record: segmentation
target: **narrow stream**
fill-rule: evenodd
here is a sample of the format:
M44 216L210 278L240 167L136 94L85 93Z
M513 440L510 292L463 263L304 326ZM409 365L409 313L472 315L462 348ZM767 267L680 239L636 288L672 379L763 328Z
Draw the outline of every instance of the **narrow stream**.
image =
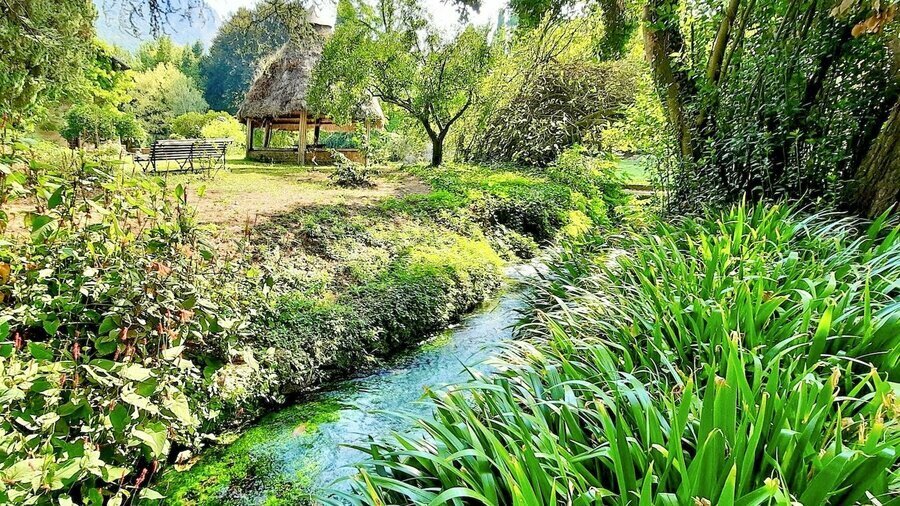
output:
M336 384L306 401L267 416L246 432L229 447L206 456L200 464L173 483L183 499L172 501L179 504L253 505L279 503L293 504L307 493L319 493L328 488L346 489L349 485L345 478L355 473L354 467L365 455L345 445L364 445L371 439L385 439L393 432L410 432L409 419L390 414L401 412L421 418L430 416L432 407L421 399L426 388L431 389L467 379L464 365L483 371L488 367L483 363L499 350L497 344L511 338L511 326L517 319L516 309L522 306L522 293L519 282L534 275L536 269L531 265L520 265L506 269L510 285L497 300L480 311L469 315L456 327L443 333L415 350L399 357L383 370L371 375Z

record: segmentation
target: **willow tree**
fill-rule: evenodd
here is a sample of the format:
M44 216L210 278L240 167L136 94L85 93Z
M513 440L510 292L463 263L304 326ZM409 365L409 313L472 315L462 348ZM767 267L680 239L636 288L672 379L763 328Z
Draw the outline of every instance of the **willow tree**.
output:
M542 25L553 25L562 20L580 16L583 8L599 10L604 30L596 45L597 56L602 60L611 60L620 58L625 54L626 46L637 26L636 2L628 0L590 0L586 1L566 0L510 0L508 5L518 20L518 26L524 29L540 29ZM466 0L456 0L456 4L466 4Z
M873 8L855 7L838 16L834 0L728 0L710 12L703 1L684 0L648 0L644 8L645 48L669 121L679 164L673 171L672 205L677 208L696 207L698 203L726 202L748 196L752 198L791 198L851 202L857 199L842 194L857 177L857 170L886 120L897 97L898 85L883 38L862 35L883 31L884 27L868 21L883 14ZM858 5L850 0L841 5Z
M477 100L478 83L487 70L491 56L485 30L468 27L450 40L441 36L419 4L413 0L379 0L372 6L363 1L341 0L338 5L338 26L324 49L322 58L315 69L312 87L309 94L310 106L339 121L349 121L353 114L354 104L363 103L367 94L401 108L421 124L432 143L432 165L437 166L443 162L444 142L451 128Z

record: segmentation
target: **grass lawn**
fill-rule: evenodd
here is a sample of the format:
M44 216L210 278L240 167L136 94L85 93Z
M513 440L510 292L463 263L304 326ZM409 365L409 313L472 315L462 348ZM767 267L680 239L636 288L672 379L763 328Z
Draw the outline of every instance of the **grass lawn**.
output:
M218 225L224 233L240 233L248 227L267 221L275 215L304 208L344 204L350 206L369 205L388 198L428 192L430 188L416 177L395 167L381 167L374 179L376 186L369 188L343 188L332 183L329 177L333 168L328 166L314 167L285 164L271 164L238 159L228 159L227 170L219 170L209 176L198 174L180 174L167 177L170 183L182 184L188 189L190 202L197 207L198 218L201 223Z
M624 174L627 184L648 185L650 184L649 177L645 163L645 159L640 156L635 156L637 157L624 158L620 161L618 167Z
M344 188L332 183L329 177L334 167L328 166L317 167L256 162L238 158L228 158L226 170L217 170L208 175L204 173L176 173L177 164L161 165L159 174L171 188L180 183L188 190L188 203L196 208L198 221L203 224L214 225L217 242L223 243L269 221L274 217L296 211L309 210L325 206L343 205L349 207L371 206L387 199L431 192L430 186L414 175L395 166L380 167L374 179L375 186L368 188ZM35 211L33 201L11 202L8 208L11 219L7 234L20 234L25 232L24 216ZM130 160L123 162L122 171L129 175L133 169Z

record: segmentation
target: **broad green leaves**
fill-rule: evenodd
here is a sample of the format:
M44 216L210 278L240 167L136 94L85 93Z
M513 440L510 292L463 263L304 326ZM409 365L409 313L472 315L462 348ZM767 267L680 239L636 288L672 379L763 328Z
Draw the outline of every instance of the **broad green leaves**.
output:
M210 272L227 272L199 237L183 186L171 194L158 179L122 177L107 162L85 155L66 173L30 162L27 142L3 147L11 164L0 185L5 199L34 201L41 212L29 215L23 240L0 241L0 291L4 314L0 318L0 504L68 504L76 500L85 505L123 504L139 493L144 500L159 499L159 493L146 489L149 477L167 458L173 444L196 447L202 433L224 412L235 408L226 400L210 398L213 386L191 359L208 352L200 346L215 343L226 350L243 328L235 299L211 288ZM223 292L234 277L227 276L215 286Z

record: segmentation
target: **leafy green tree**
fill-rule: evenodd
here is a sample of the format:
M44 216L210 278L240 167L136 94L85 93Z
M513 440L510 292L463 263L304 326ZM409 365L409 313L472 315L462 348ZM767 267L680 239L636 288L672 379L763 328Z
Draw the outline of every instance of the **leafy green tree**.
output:
M371 95L404 110L421 123L432 143L432 165L437 166L442 163L444 142L450 129L477 100L478 83L487 71L491 57L485 31L468 27L451 40L444 40L417 3L411 0L381 0L373 7L361 2L342 0L338 7L339 24L333 36L328 42L315 72L310 94L311 107L316 108L339 120L349 120L358 106Z
M200 86L202 85L202 78L200 66L200 62L203 55L204 49L202 43L198 41L192 45L184 47L181 56L180 60L177 64L180 70L186 75L192 79Z
M78 103L89 102L102 107L120 108L124 104L130 101L130 93L133 82L133 75L125 66L125 57L120 50L95 38L93 42L94 50L92 57L87 61L83 71L85 78L81 84L80 88L71 90L69 100Z
M572 5L572 2L568 0L510 0L509 7L517 17L519 26L526 29L537 27L545 17L556 18L560 17L566 9Z
M885 32L889 40L897 33L874 19L888 19L879 9L895 9L882 3L878 8L851 9L845 16L838 16L832 3L731 0L720 9L690 18L678 15L684 9L695 11L700 1L649 0L645 10L645 46L670 126L677 163L670 167L670 205L675 211L748 198L788 198L839 202L846 198L842 194L856 177L857 168L888 116L900 90L882 37L861 36L869 32Z
M164 35L155 39L142 43L135 52L134 59L134 69L140 71L144 71L152 69L161 64L171 64L175 65L180 59L182 51L181 47L174 43L170 37Z
M567 148L578 143L594 148L602 148L601 136L612 120L623 117L626 109L635 102L635 84L639 81L639 67L628 61L601 62L576 62L544 67L527 79L513 97L495 111L482 127L474 131L464 149L467 158L483 162L512 162L523 165L548 166Z
M639 54L629 54L627 58L611 61L598 61L596 41L604 35L600 12L592 11L576 18L553 21L545 18L538 27L530 30L521 29L511 42L500 41L490 71L480 84L482 98L472 112L468 114L452 139L459 155L469 160L492 163L497 162L547 166L564 150L578 142L592 150L609 148L600 144L601 135L612 121L621 120L634 101L638 83L647 72Z
M131 109L146 131L155 138L166 137L169 133L169 122L171 118L190 112L205 112L209 108L201 92L195 85L193 81L172 64L163 63L148 71L135 73L135 88L141 91L134 94Z
M204 124L200 130L200 137L208 139L220 139L224 138L232 140L232 144L229 146L228 151L233 154L243 154L245 146L245 128L235 117L227 113L221 112L215 114L209 121Z
M147 135L132 114L121 112L108 106L100 106L93 104L82 104L71 107L65 114L66 124L60 134L74 145L79 145L84 141L92 142L97 147L102 141L119 140L130 146L140 144Z
M144 43L136 50L134 57L134 69L140 71L150 70L161 64L169 64L175 66L183 73L194 80L197 85L201 84L200 61L203 54L203 46L199 41L191 45L185 46L177 45L169 36L165 35Z
M220 114L213 111L202 113L193 111L178 116L171 121L170 126L171 133L180 137L189 138L199 138L202 128L214 117Z
M251 83L258 64L264 58L273 53L289 39L289 30L283 18L278 16L260 16L258 11L265 4L261 4L254 9L240 8L224 23L210 46L208 54L200 59L200 72L204 85L204 97L213 109L235 113Z
M551 25L567 18L578 17L583 8L599 11L604 30L595 47L596 53L601 59L617 59L624 55L627 43L636 30L637 24L637 12L642 3L631 0L591 0L587 2L579 2L572 0L510 0L509 6L516 18L519 26L526 30L538 28L543 24L550 23Z
M120 111L115 119L115 129L120 141L130 148L137 146L143 143L147 136L146 132L141 125L133 115Z
M229 112L210 111L204 113L196 112L189 112L175 118L170 124L170 131L172 135L185 138L228 138L233 140L232 148L243 147L245 140L242 126ZM237 148L232 151L238 152Z
M16 122L54 101L66 97L83 79L83 69L94 55L93 36L93 23L96 13L91 3L83 0L16 0L4 2L0 8L0 115L8 121Z
M83 139L98 145L103 141L116 137L116 117L117 111L108 108L104 108L91 104L77 105L68 110L65 117L66 121L66 126L60 133L73 144L79 144Z

